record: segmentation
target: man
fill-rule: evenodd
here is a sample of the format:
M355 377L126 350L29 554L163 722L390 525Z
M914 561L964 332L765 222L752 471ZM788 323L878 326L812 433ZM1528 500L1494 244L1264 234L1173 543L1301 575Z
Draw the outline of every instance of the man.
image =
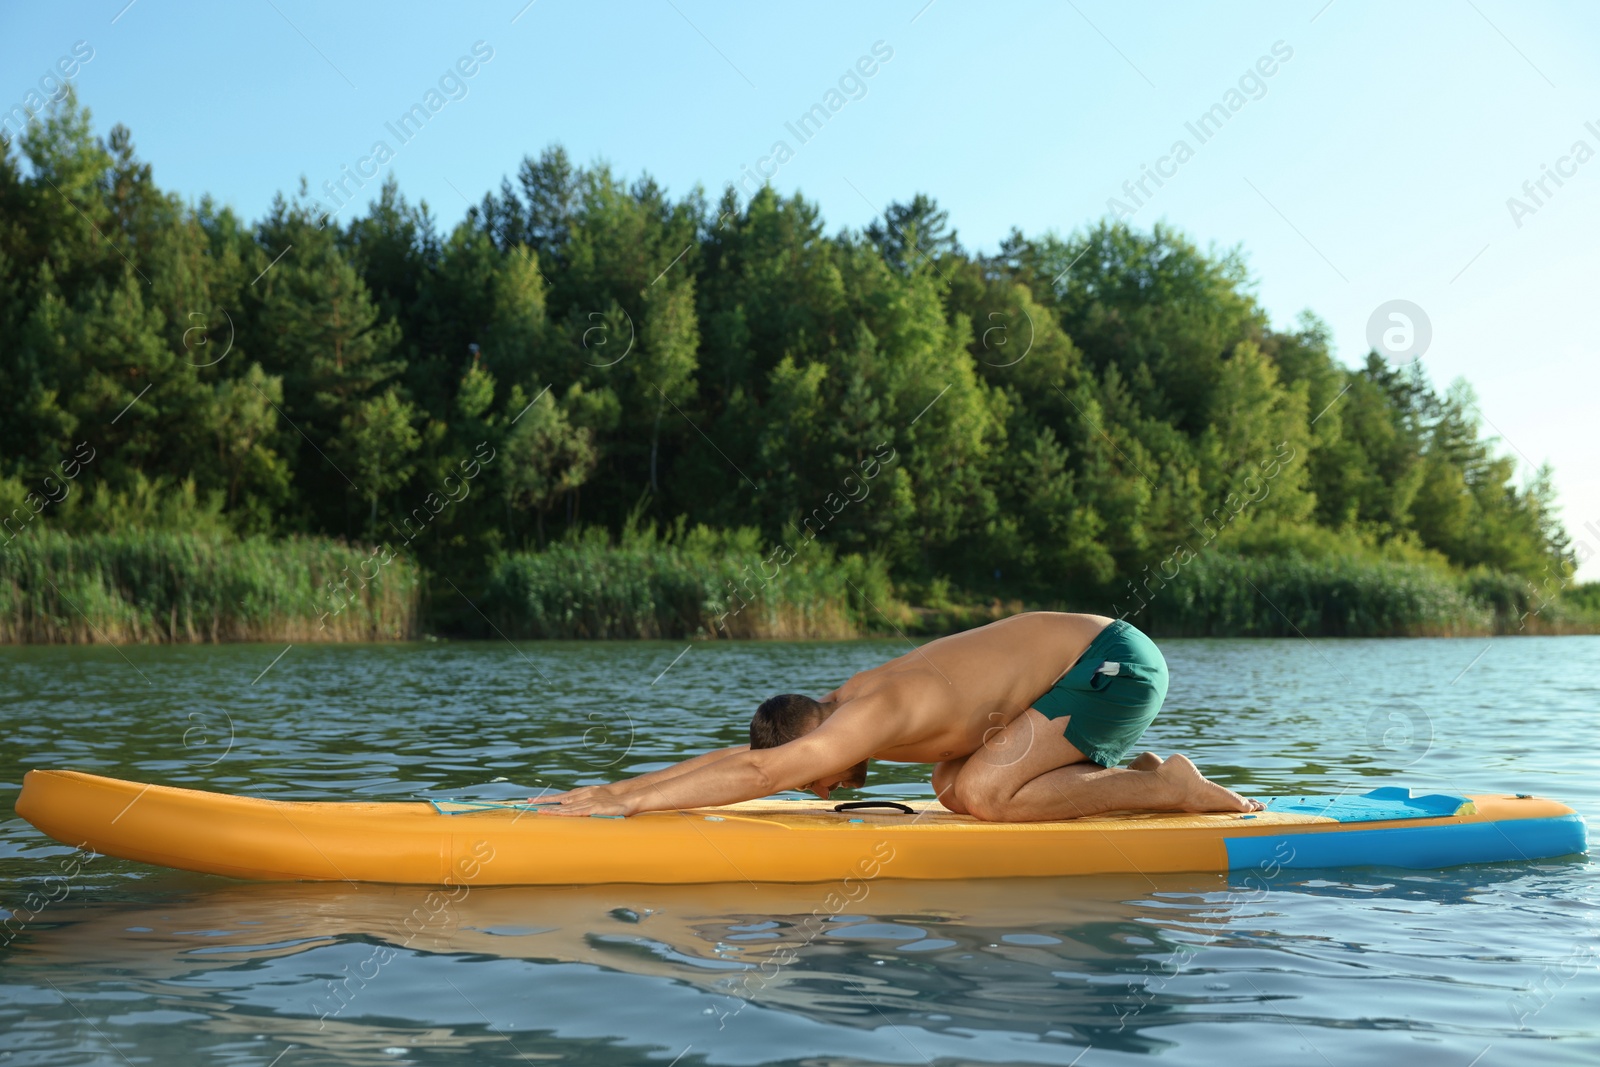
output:
M935 764L931 783L947 809L991 822L1070 819L1118 810L1250 812L1262 807L1203 777L1187 757L1142 753L1126 769L1117 766L1157 714L1167 690L1167 665L1151 640L1127 622L1094 615L1033 611L936 640L861 674L817 700L797 695L775 696L761 705L751 723L751 744L718 750L633 779L548 796L550 815L622 815L729 804L802 787L826 800L834 789L864 785L868 759Z

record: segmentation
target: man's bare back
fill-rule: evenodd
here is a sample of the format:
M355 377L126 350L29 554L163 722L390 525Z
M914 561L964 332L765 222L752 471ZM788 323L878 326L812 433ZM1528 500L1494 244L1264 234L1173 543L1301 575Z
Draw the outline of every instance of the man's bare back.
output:
M545 798L559 815L620 815L721 805L803 787L826 799L832 789L864 785L868 759L934 764L933 786L948 809L992 822L1074 818L1113 810L1252 811L1260 806L1204 778L1185 757L1141 754L1128 769L1115 766L1158 711L1166 688L1166 665L1149 640L1126 623L1095 615L1035 611L936 640L853 677L820 700L788 693L764 702L751 723L751 745L722 749L623 782L579 789Z
M939 638L879 666L859 673L821 700L843 709L852 706L892 720L884 733L885 746L873 758L906 763L937 763L970 755L1001 728L1013 722L1077 660L1093 640L1112 620L1102 616L1047 612L1034 612L1013 616L979 628Z

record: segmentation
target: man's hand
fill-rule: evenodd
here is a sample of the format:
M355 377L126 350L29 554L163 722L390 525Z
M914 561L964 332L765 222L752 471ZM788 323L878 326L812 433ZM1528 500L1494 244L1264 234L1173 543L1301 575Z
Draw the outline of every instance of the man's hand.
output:
M566 791L529 798L528 804L549 804L602 799L614 799L619 793L612 784L579 787Z
M635 814L635 806L622 798L599 793L602 787L588 787L574 792L592 792L590 796L580 799L563 800L558 804L540 809L539 814L573 817L602 816L619 817Z
M631 778L605 784L586 786L529 798L528 804L567 803L580 800L615 799L631 792L635 793L647 786L654 786L720 760L732 754L747 751L749 745L739 745L717 750L685 760L677 764Z
M672 767L606 786L587 787L539 799L556 802L540 808L540 813L564 816L626 816L653 811L679 811L737 803L802 786L832 772L842 772L871 757L893 734L890 717L873 714L874 696L853 699L808 734L771 749L752 751L746 744L701 755Z

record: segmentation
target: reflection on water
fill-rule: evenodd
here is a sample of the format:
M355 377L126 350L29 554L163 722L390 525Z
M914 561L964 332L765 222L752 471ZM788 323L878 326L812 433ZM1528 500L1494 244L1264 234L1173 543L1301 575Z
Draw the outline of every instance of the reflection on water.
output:
M1562 938L1561 930L1537 930L1573 865L1571 861L1528 868L1487 867L1455 873L1282 880L1262 890L1207 876L977 881L931 885L880 880L835 915L825 905L826 885L461 889L451 901L426 888L331 884L234 884L197 876L158 875L107 899L65 902L16 944L7 969L53 983L55 996L82 1007L106 1001L109 975L124 1007L107 1016L119 1035L140 1045L142 1035L181 1020L192 1044L217 1050L258 1041L350 1062L395 1062L382 1048L473 1050L474 1058L517 1058L522 1041L542 1051L611 1040L630 1053L695 1045L717 1062L754 1063L771 1060L774 1026L794 1035L793 1051L879 1062L920 1062L947 1057L1058 1063L1067 1048L1143 1054L1183 1044L1219 1023L1263 1023L1265 1040L1289 1056L1296 1027L1359 1026L1375 1041L1396 1031L1437 1032L1442 1021L1420 1024L1402 1005L1345 988L1373 982L1412 987L1409 1002L1456 1007L1462 1027L1493 1037L1536 1001L1518 994L1529 944ZM1466 934L1470 913L1495 903L1524 911L1501 926L1504 954ZM1500 978L1485 985L1484 954L1504 967ZM1572 915L1569 939L1600 919ZM1568 1036L1581 1036L1576 1013L1568 1012Z
M914 883L881 878L855 886L630 886L440 889L339 884L249 884L156 870L103 857L59 878L71 853L11 818L0 824L0 904L50 898L0 951L0 1063L210 1062L239 1064L567 1062L596 1063L1109 1063L1163 1056L1176 1063L1404 1062L1408 1065L1594 1061L1600 1054L1600 896L1586 860L1426 871L1294 872L1266 882L1204 875ZM601 780L736 738L741 714L772 687L820 689L896 649L892 645L695 646L652 690L649 684L683 645L525 646L552 686L507 647L293 649L252 692L247 683L279 648L128 649L150 686L106 649L0 650L9 685L0 776L12 790L26 766L58 766L279 796L525 795L535 780ZM1152 737L1248 791L1339 789L1357 776L1431 788L1540 789L1596 814L1594 641L1496 642L1471 688L1448 684L1482 642L1172 642L1173 704ZM1427 716L1432 748L1416 759L1418 732L1369 744L1365 726L1399 677ZM927 795L913 768L875 778L871 792ZM1528 669L1558 653L1571 668L1555 683Z

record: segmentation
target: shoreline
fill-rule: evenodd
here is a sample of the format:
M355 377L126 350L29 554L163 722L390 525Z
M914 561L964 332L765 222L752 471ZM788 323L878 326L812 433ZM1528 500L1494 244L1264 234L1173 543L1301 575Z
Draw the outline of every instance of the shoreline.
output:
M341 645L370 645L387 646L483 643L609 644L688 641L696 644L835 643L906 640L921 643L972 627L947 629L912 629L872 631L849 634L712 636L707 634L642 636L507 636L491 634L422 632L404 636L363 635L345 632L328 638L292 629L213 639L202 637L159 640L115 640L105 637L46 640L18 640L8 635L0 638L0 648L47 647L176 647L244 645L248 644ZM1368 641L1475 640L1511 637L1576 637L1600 635L1600 624L1573 624L1553 627L1538 626L1504 630L1480 629L1440 632L1390 633L1198 633L1155 630L1146 632L1156 641L1191 640L1333 640Z
M1488 572L1458 573L1413 563L1347 557L1251 556L1215 550L1197 559L1133 611L1121 610L1104 591L1069 587L977 592L939 580L925 585L895 580L885 560L819 548L756 582L749 559L761 559L764 546L755 530L720 532L698 528L674 539L635 533L615 541L598 531L533 552L506 553L464 562L452 577L409 556L325 537L247 538L153 531L76 535L41 530L0 556L0 645L98 644L369 643L471 639L846 640L883 637L926 638L957 632L1028 610L1072 610L1123 618L1153 637L1468 637L1600 634L1600 585L1540 589L1517 575Z

